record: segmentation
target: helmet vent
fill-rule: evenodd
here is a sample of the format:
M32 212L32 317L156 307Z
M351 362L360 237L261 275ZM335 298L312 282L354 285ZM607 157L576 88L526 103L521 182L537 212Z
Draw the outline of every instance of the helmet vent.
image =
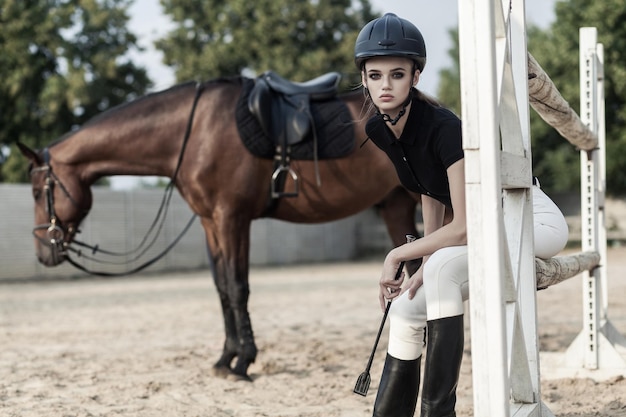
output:
M378 42L378 45L385 47L395 46L396 42L390 39L383 39Z

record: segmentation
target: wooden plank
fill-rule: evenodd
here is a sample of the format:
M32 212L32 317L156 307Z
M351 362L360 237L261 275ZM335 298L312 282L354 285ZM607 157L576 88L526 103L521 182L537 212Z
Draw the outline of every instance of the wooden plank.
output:
M535 258L537 289L543 289L561 282L577 275L584 271L588 271L599 265L601 257L599 252L590 251L571 255L554 257L546 260Z
M553 82L530 53L528 53L528 72L529 102L531 106L548 124L554 128L567 140L579 149L586 150L591 150L597 147L598 143L597 135L585 125L563 97L557 89Z

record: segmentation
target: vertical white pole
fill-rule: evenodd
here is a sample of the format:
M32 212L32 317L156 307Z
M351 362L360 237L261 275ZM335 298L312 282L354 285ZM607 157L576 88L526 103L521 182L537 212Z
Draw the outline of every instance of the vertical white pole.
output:
M494 40L494 0L461 0L459 4L459 36L461 40L460 58L463 125L463 141L465 153L469 259L470 289L470 316L472 331L471 337L474 391L474 415L509 417L509 384L506 366L491 366L495 364L507 364L505 317L501 272L504 268L504 247L501 197L498 118L497 109L497 83ZM485 256L483 250L490 247L490 256ZM502 7L497 0L497 7Z
M582 150L580 154L581 158L581 189L582 251L599 251L599 232L598 217L599 205L597 189L598 179L598 150L586 151ZM596 54L597 34L595 28L580 28L580 114L581 119L593 133L598 133L596 74ZM600 269L583 272L583 341L583 353L584 367L590 369L598 369L599 335L599 321L600 305L599 301L600 287Z
M602 45L597 43L597 29L592 27L582 27L580 31L580 119L598 138L597 146L594 150L580 152L581 180L581 228L582 248L584 252L592 251L600 253L601 263L592 270L582 272L583 324L583 329L565 353L563 368L571 370L577 375L581 375L581 371L587 371L586 376L606 378L611 375L622 375L626 369L626 358L624 351L626 340L608 320L607 261L607 251L605 213L606 171L606 146L603 81L604 75L604 55Z
M598 124L597 122L598 130L597 134L598 138L598 180L596 185L598 193L599 210L597 214L599 218L598 221L598 250L603 260L607 259L607 243L606 220L605 204L606 186L606 138L605 115L604 78L604 49L602 44L596 44L596 97L597 101L596 105ZM607 262L605 261L599 267L602 286L602 302L600 319L603 321L608 321L608 283Z
M516 308L522 323L511 320L506 321L509 331L518 333L525 344L522 349L518 340L510 340L512 351L524 349L524 354L512 355L510 372L511 390L511 397L514 402L525 403L537 403L540 397L539 346L538 340L535 271L534 238L532 199L532 186L530 178L525 178L524 186L518 185L506 192L504 200L505 214L505 225L520 223L518 230L507 226L507 235L510 249L521 245L517 253L510 252L515 287L517 291L513 294L510 309ZM513 152L521 158L525 158L525 172L528 177L532 177L532 156L529 113L528 72L528 54L526 38L525 1L510 3L511 11L509 21L510 62L512 75L513 92L517 105L516 112L510 112L508 117L515 120L519 129L519 137L506 137L503 131L502 143L503 151ZM515 329L518 323L522 329ZM505 99L501 97L501 106Z

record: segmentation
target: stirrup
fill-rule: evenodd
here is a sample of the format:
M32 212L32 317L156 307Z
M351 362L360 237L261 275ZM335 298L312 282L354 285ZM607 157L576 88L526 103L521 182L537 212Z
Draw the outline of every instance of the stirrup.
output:
M290 197L297 197L299 192L299 181L297 173L288 166L282 164L278 167L277 167L272 176L271 189L271 198ZM294 190L290 192L286 191L277 191L276 183L280 180L280 176L284 173L288 173L294 181Z

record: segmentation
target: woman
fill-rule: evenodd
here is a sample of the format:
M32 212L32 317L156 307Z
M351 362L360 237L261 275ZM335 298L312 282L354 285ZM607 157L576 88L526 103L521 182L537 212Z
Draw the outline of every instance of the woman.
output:
M421 417L442 417L455 416L456 391L464 345L463 303L468 297L464 158L461 133L461 121L455 115L415 89L426 62L425 44L420 31L410 22L389 13L368 23L359 33L355 46L355 63L361 72L363 86L376 111L376 115L367 122L366 131L370 139L389 156L403 185L408 189L421 195L424 237L391 250L386 256L380 280L379 301L384 310L387 300L394 300L389 313L390 327L388 351L373 411L375 417L408 417L414 415L419 389L421 360L426 328L428 335L421 408ZM535 186L534 197L551 220L547 225L556 242L542 254L556 253L563 248L567 237L567 227L557 207ZM423 257L422 267L404 284L404 275L398 280L393 280L401 262ZM563 223L553 227L553 216L559 217ZM452 213L451 219L444 220L447 211Z

